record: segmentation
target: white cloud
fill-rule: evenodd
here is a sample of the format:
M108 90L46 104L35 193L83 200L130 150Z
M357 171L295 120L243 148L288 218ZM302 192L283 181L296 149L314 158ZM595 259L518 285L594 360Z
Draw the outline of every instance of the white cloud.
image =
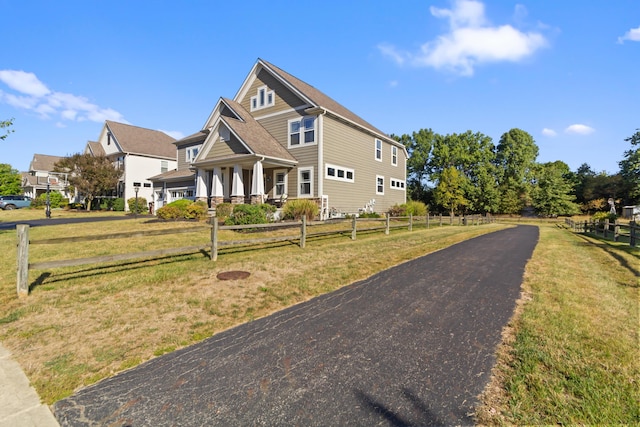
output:
M542 34L534 32L523 32L509 25L492 26L485 17L484 4L475 0L455 0L452 9L429 8L435 18L445 18L449 20L449 31L433 40L423 44L417 53L405 52L385 43L377 46L383 55L390 58L399 65L406 63L416 66L430 67L448 70L460 75L467 76L473 75L475 67L480 64L496 62L517 62L530 56L547 45L547 40ZM515 13L520 17L525 16L524 6L518 5Z
M637 28L633 28L626 32L624 36L620 37L618 37L618 43L621 44L626 40L632 41L636 41L636 42L640 41L640 26Z
M4 103L14 107L35 112L43 119L49 119L53 116L57 116L61 119L80 122L85 121L102 122L106 120L110 120L127 123L122 114L110 108L103 108L91 102L85 97L62 92L52 91L33 74L22 71L10 70L0 70L0 82L19 93L7 93L0 90L0 103Z
M182 132L178 131L168 131L159 129L159 131L164 133L176 139L177 140L179 140L185 137L185 136Z
M24 94L39 97L45 96L51 92L43 83L39 81L35 74L16 70L0 70L0 80L8 86L13 89Z
M565 129L565 133L574 134L584 135L588 135L596 131L595 130L595 129L586 125L582 124L574 124L569 126Z
M551 137L555 137L557 134L557 132L555 130L547 128L543 128L542 133L545 136Z

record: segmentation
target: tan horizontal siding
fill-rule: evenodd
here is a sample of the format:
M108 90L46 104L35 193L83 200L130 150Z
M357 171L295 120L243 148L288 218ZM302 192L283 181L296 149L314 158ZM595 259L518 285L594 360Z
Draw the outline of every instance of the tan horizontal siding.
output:
M304 102L280 82L268 73L262 69L242 99L238 101L243 107L253 115L260 115L277 113L281 111L289 110L304 105ZM251 97L256 96L259 88L266 85L269 90L274 90L275 100L273 106L260 109L251 112Z
M370 200L375 199L374 210L379 213L385 213L392 205L405 203L405 192L390 189L390 178L405 180L406 163L402 149L398 147L398 166L391 166L391 144L382 141L382 162L375 161L375 138L343 123L329 117L324 117L324 161L321 175L324 180L324 194L329 195L329 206L344 212L357 212L358 208L363 208ZM326 163L353 170L355 179L353 183L324 179ZM384 195L376 194L376 175L382 175L385 179Z
M211 159L228 156L235 154L247 154L248 150L240 142L236 137L232 135L230 141L223 142L218 140L216 141L206 157L207 159Z

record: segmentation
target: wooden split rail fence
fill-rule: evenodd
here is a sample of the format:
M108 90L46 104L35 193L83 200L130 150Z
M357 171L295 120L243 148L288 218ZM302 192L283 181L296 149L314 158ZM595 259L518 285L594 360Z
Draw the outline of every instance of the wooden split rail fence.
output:
M602 222L590 221L574 221L569 218L565 219L565 224L574 231L597 236L601 236L606 239L611 239L615 241L628 242L630 246L635 247L640 233L640 228L633 220L628 224L623 224L606 220Z
M427 215L423 217L354 218L345 220L314 221L308 222L305 217L299 222L285 222L262 224L238 225L219 225L214 217L208 225L160 230L139 231L86 236L69 237L35 240L29 240L29 225L17 224L17 291L19 296L26 296L29 292L28 270L44 270L56 268L121 261L136 259L152 258L210 250L210 259L216 262L220 247L234 247L275 243L285 241L298 241L301 248L305 247L307 239L324 236L347 234L355 241L358 232L370 232L383 230L386 235L394 228L407 228L410 232L416 224L429 227L435 223L441 226L446 222L454 226L454 217L449 217L448 221L444 220L442 215L436 216ZM46 245L118 239L175 234L198 233L204 231L210 232L210 242L205 244L162 249L131 253L123 253L101 256L38 262L29 262L29 245ZM229 230L242 231L275 230L281 228L300 228L299 233L290 235L260 238L251 238L240 240L219 240L219 230ZM494 218L478 216L458 217L457 225L477 225L492 222ZM310 232L310 228L322 225L342 223L350 224L349 228Z

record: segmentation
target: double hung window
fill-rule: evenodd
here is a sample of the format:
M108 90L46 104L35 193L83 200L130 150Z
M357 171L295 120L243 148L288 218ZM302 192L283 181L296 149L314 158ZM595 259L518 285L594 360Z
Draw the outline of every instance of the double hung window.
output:
M289 147L296 147L305 145L316 144L316 118L312 116L306 116L299 119L291 120L288 122L289 126Z

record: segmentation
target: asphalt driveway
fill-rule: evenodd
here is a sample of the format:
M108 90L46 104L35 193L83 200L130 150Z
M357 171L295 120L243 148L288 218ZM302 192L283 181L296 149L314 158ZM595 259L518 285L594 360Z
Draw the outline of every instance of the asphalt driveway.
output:
M54 414L62 426L110 425L116 426L377 426L470 425L477 398L488 382L503 328L513 313L525 266L538 241L538 228L531 226L520 226L478 237L400 265L334 292L216 335L200 343L158 358L84 389L54 405Z

